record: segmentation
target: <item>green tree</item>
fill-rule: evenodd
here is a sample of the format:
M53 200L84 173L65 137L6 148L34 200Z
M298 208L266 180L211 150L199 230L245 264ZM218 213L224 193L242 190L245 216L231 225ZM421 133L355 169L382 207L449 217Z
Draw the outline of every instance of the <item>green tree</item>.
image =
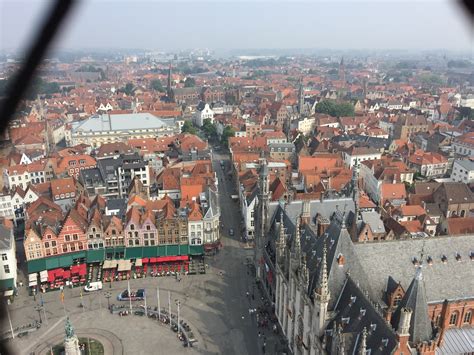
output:
M125 93L128 97L129 96L133 95L135 88L133 84L129 82L129 83L126 84L125 87L120 88L118 91L121 92Z
M196 134L197 132L196 128L192 125L191 121L185 121L182 127L181 132L184 133Z
M194 87L196 86L196 82L194 78L189 77L188 76L184 82L184 87Z
M316 105L315 112L328 114L334 117L338 117L353 116L354 114L354 107L352 104L345 102L341 103L337 103L333 101L329 100L323 100Z
M216 137L217 135L216 127L214 125L211 121L210 119L206 119L203 121L203 125L201 128L204 133L208 139L212 139Z
M229 137L234 137L235 135L235 131L233 127L231 126L226 126L224 129L221 139L223 145L227 147L228 145L228 141Z
M162 85L161 81L157 79L155 79L151 81L151 89L160 92L164 92L165 90Z

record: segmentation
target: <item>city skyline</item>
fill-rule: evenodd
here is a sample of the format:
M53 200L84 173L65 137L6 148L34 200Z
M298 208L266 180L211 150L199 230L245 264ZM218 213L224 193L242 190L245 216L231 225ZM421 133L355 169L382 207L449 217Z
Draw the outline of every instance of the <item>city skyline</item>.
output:
M375 3L359 1L338 1L333 3L318 1L314 3L290 1L271 3L267 1L215 2L175 2L153 1L133 3L125 2L115 2L103 1L93 1L88 3L80 3L70 15L54 46L55 50L100 49L116 48L121 49L140 48L154 50L182 50L192 48L208 48L213 50L262 49L322 49L344 50L363 49L376 50L399 49L415 51L442 49L448 51L473 52L473 35L466 17L454 2L440 1L429 3L422 1L412 3L405 1ZM36 1L4 1L0 6L0 50L20 50L25 48L47 10L44 3Z

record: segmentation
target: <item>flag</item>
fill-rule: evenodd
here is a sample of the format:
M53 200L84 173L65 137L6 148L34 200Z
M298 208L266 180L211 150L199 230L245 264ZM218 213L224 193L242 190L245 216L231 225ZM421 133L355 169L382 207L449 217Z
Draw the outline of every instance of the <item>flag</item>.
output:
M60 298L62 303L64 303L64 290L61 290Z

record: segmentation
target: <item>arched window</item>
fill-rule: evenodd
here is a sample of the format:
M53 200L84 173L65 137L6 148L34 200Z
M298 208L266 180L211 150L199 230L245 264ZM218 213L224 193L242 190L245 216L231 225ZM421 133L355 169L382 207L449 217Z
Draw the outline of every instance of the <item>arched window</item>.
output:
M465 213L466 211L465 210L461 210L460 217L465 217Z
M470 324L472 319L472 312L470 309L469 311L465 313L464 318L464 323Z
M458 312L453 312L450 317L449 325L456 325L458 317Z

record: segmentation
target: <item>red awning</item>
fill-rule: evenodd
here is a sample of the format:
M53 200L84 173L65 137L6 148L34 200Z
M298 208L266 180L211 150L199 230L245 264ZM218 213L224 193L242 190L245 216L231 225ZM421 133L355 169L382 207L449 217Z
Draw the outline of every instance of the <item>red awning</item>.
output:
M143 258L142 261L143 265L144 264L149 262L149 259L147 258Z
M71 274L78 274L81 266L79 265L72 265L70 269Z
M63 278L67 279L70 278L71 274L72 273L68 270L66 271L64 271L63 276Z
M79 275L81 275L82 276L87 274L87 268L86 264L81 264L78 271Z
M49 270L48 273L48 282L54 282L55 278L55 275L54 270Z
M161 257L157 258L157 262L164 262L181 261L185 261L189 259L190 258L186 255L184 256L173 256Z
M150 258L149 261L151 263L156 263L158 259L159 258L152 257L154 258Z

